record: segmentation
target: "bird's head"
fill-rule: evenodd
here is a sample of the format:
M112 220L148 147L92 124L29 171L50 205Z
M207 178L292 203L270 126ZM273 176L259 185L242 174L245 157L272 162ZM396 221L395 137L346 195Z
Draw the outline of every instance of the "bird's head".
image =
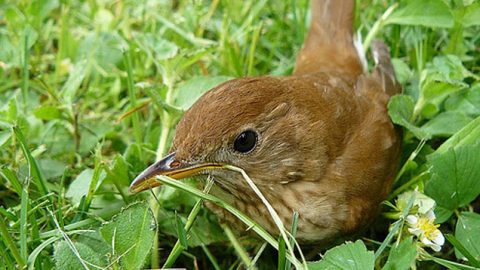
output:
M134 193L160 185L154 178L158 175L164 175L176 179L180 179L197 175L212 175L218 184L233 193L237 189L247 187L240 175L234 171L225 170L224 165L228 164L244 169L257 185L270 187L298 180L318 180L327 161L327 147L321 137L325 123L309 119L309 112L303 111L302 100L292 99L288 85L280 78L264 77L231 80L214 88L201 97L185 114L177 126L172 148L167 156L149 167L134 180L130 188Z

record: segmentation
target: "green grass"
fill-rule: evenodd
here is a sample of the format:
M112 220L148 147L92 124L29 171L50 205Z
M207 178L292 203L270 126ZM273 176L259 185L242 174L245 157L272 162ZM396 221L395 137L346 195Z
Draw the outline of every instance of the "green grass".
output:
M282 236L270 235L249 218L219 199L197 189L194 180L176 181L161 177L164 187L132 196L127 190L131 180L150 163L168 152L176 124L185 110L206 90L229 78L262 75L289 75L292 71L295 57L308 30L308 1L253 0L237 1L141 1L5 0L0 5L0 269L103 268L114 269L171 266L206 269L280 269L302 268L303 262L288 231ZM310 269L321 269L333 265L352 270L350 262L368 269L441 269L475 269L480 260L480 81L480 2L473 0L430 0L426 1L358 0L355 24L366 48L374 38L383 39L390 47L398 78L404 87L404 95L392 99L388 109L393 121L404 129L402 168L397 175L392 193L376 223L359 236L361 240L321 250L323 261L308 264ZM407 215L418 213L420 196L403 193L416 189L434 199L436 220L447 239L440 253L423 246L408 232ZM260 240L235 233L228 226L219 224L215 216L204 207L201 200L208 200L227 208L260 235ZM303 249L311 262L322 259ZM125 222L130 214L135 223Z

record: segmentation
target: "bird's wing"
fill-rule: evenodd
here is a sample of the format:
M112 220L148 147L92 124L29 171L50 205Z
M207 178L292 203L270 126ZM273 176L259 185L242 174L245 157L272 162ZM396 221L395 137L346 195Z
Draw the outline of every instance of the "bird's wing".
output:
M353 23L355 4L355 0L312 0L311 5L311 12L312 16L310 30L303 46L297 57L294 74L298 75L317 72L337 72L343 75L355 77L363 73L362 65L356 49L353 42Z

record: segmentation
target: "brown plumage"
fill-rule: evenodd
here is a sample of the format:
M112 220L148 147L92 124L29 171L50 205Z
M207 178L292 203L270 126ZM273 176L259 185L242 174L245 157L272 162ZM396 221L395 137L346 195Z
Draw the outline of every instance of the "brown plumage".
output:
M186 113L178 125L170 155L150 167L135 180L131 187L133 191L140 191L157 185L152 179L153 175L164 174L177 179L193 175L208 174L214 177L216 185L212 192L246 213L270 232L277 234L276 228L265 207L238 173L221 169L219 164L230 164L244 169L276 210L288 229L294 210L299 213L297 238L302 243L322 242L333 237L352 233L368 224L376 214L379 204L387 195L397 168L400 150L400 138L388 116L386 106L390 96L399 93L401 89L395 79L387 47L381 42L373 43L373 53L377 64L372 74L365 74L353 43L352 30L354 0L312 0L312 25L304 46L297 58L294 75L285 77L273 77L269 76L235 79L215 87L199 99ZM237 220L223 209L210 205L212 209L225 220L239 224Z

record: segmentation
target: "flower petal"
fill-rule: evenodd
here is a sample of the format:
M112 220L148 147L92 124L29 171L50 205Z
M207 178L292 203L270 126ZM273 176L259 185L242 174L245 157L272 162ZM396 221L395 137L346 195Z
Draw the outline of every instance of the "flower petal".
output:
M416 225L418 222L418 217L415 215L408 215L406 218L407 223L410 225Z
M433 241L434 243L441 246L445 243L445 238L440 230L439 229L437 235Z
M418 236L422 234L423 232L423 231L417 228L408 228L408 231L412 234L416 236Z

